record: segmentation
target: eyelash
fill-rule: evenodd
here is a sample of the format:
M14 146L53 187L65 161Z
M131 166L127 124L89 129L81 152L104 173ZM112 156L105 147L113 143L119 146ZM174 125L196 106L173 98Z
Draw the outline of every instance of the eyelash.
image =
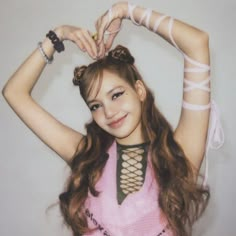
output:
M112 100L116 99L122 95L123 95L125 91L120 91L122 92L118 92L113 95L112 96Z
M95 111L99 108L100 105L98 104L94 104L96 105L92 105L90 108L90 111L94 112Z
M125 91L120 91L122 92L118 92L112 95L112 100L115 100L124 94ZM91 106L90 109L93 113L95 111L102 105L99 104L95 104Z

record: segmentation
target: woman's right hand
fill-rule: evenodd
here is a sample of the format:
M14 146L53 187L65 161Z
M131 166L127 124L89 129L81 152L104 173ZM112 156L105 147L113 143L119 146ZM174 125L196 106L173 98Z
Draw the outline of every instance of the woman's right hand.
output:
M119 31L121 27L122 19L127 18L128 12L128 3L126 2L119 2L115 4L101 16L97 19L96 23L96 27L98 35L97 43L99 48L99 57L105 56L104 55L107 50L108 51L111 47L115 38ZM107 35L107 37L104 36Z
M57 35L61 41L68 40L76 44L83 52L87 52L91 58L96 59L98 54L97 51L97 46L95 41L92 37L92 34L88 30L78 27L67 25L64 25L57 27L54 31Z

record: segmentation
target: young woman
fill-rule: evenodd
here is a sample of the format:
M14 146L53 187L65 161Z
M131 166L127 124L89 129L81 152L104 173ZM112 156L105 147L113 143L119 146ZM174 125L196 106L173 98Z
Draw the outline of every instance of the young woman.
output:
M197 181L200 167L205 153L210 109L209 52L208 37L207 33L180 21L152 10L122 2L115 4L96 21L97 35L92 36L89 31L73 26L61 26L50 32L46 38L9 79L3 90L3 95L16 113L37 136L69 164L71 168L71 175L65 192L60 195L60 206L66 222L71 228L74 235L116 235L165 236L175 235L182 236L191 235L192 224L198 219L206 207L209 197L209 191L203 186L198 186ZM134 59L127 48L119 45L109 52L114 40L120 29L123 19L130 19L134 24L144 26L151 31L162 37L175 47L183 54L184 62L184 84L183 105L180 119L177 128L173 131L169 124L155 106L153 94L146 85L134 64ZM87 131L86 136L62 124L36 103L31 96L31 92L46 64L51 62L55 51L61 52L64 48L63 40L68 40L76 44L81 50L86 52L96 61L89 65L77 67L74 72L74 84L79 86L81 95L91 111L93 120L86 125Z

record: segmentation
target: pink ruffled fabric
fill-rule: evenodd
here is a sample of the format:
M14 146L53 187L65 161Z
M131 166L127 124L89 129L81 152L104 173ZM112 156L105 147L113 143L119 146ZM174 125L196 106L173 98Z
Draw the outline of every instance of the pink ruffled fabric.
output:
M88 218L88 223L90 228L98 228L91 233L85 235L88 236L99 236L103 235L112 236L158 236L167 225L167 221L164 215L161 211L158 205L158 201L157 197L158 189L156 182L151 170L152 170L150 160L148 164L144 183L140 191L128 195L120 206L118 203L116 193L117 193L116 182L116 165L117 161L116 157L117 155L116 145L115 141L109 150L109 158L104 169L102 176L96 185L96 188L100 193L99 197L93 197L90 193L85 205L87 207L85 212ZM170 230L166 229L166 232L161 234L163 236L171 236L173 235Z

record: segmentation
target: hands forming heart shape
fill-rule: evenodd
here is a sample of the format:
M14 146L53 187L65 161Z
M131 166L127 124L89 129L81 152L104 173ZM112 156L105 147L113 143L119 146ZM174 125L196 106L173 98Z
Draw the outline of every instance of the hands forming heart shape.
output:
M122 19L127 18L128 6L128 2L121 2L115 4L101 16L96 20L95 24L97 32L93 34L89 30L75 26L67 25L63 25L58 27L54 30L57 35L61 41L67 40L71 41L77 45L83 52L87 52L91 58L96 59L102 58L111 47L116 36L119 32L121 28Z

